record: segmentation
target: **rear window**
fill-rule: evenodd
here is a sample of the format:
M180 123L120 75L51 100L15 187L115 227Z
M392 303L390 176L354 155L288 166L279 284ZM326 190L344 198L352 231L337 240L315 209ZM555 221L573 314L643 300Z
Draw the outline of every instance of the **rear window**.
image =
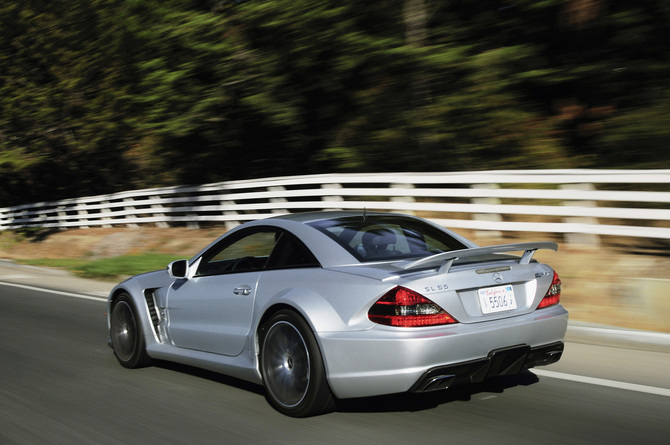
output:
M428 256L453 250L463 249L467 247L444 231L417 219L395 216L380 216L376 215L365 217L361 216L337 218L312 222L308 224L318 229L332 238L356 257L360 261L376 261Z

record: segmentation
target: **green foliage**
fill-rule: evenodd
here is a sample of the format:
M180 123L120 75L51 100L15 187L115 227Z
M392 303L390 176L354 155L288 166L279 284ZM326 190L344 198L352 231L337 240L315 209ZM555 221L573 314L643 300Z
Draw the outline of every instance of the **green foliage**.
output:
M110 27L118 1L72 0L65 6L63 2L9 2L0 8L0 159L2 172L13 176L14 182L0 193L0 198L19 197L23 200L39 200L114 190L131 184L117 175L116 169L125 165L122 158L124 140L127 128L122 119L124 104L122 94L125 82L117 68L121 55L113 51L114 29Z
M69 258L58 259L20 260L21 263L37 266L60 268L68 270L79 276L87 278L110 279L116 280L126 276L131 276L147 272L164 269L171 262L175 260L180 259L172 255L160 254L146 253L139 255L129 255L95 260L75 259L67 259Z
M0 8L0 206L117 191L125 189L267 176L343 171L411 171L515 168L663 166L667 163L670 61L670 8L664 1L501 0L381 0L374 2L336 0L71 0L44 2L4 2Z
M668 122L670 110L670 90L658 92L658 97L650 102L647 106L632 108L612 115L597 123L602 126L597 128L597 143L599 159L608 160L618 166L625 167L633 165L643 168L654 168L662 164L668 165L670 161L670 153L660 147L670 147L670 126ZM630 150L621 150L620 147L630 147Z

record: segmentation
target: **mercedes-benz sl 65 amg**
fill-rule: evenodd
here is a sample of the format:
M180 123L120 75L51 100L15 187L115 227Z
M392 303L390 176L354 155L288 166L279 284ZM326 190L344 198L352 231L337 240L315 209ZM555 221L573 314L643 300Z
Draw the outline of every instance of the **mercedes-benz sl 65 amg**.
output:
M287 215L249 222L233 228L189 260L174 261L164 270L135 276L114 287L108 301L109 342L120 364L128 368L146 366L154 359L178 362L211 370L263 385L269 402L281 413L300 418L332 410L339 399L399 393L443 390L455 384L479 382L494 376L513 375L530 368L553 363L561 358L568 319L567 311L560 305L561 282L556 271L532 258L537 249L558 250L554 242L520 243L481 247L449 230L424 219L400 214L359 212L318 212Z

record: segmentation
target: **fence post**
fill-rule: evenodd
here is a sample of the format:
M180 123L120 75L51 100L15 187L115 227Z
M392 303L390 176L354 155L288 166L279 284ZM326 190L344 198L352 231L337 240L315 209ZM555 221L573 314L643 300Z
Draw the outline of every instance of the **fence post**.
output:
M327 201L334 202L344 202L344 198L339 195L323 195L321 198L322 201L327 202ZM322 184L320 189L343 189L342 185L338 183L331 184ZM330 210L339 211L344 210L341 208L333 208L331 209L329 208L325 210Z
M109 207L110 201L108 200L103 200L105 201L101 201L101 204L105 205L106 207L101 208L100 213L103 215L111 213L111 209ZM101 216L101 220L104 221L111 221L111 219L109 216ZM113 224L103 224L102 227L105 228L111 228Z
M286 191L286 188L282 186L270 186L266 189L271 192L281 192ZM284 203L289 201L285 198L281 197L273 197L268 200L272 203ZM282 214L289 213L288 209L271 209L272 213Z
M600 247L600 238L598 235L585 233L565 233L565 241L569 246L594 249ZM575 184L560 184L559 189L575 191L576 196L581 191L595 191L594 184L580 183ZM597 218L591 217L577 216L579 217L564 217L563 220L566 223L588 224L597 225L598 221ZM569 206L597 207L596 201L582 200L575 200L573 201L565 201L562 205Z
M67 220L67 215L66 206L64 205L60 205L56 208L57 218L57 224L59 228L64 228L66 224Z
M413 203L416 201L414 196L394 196L390 198L390 202L409 203ZM409 183L393 183L389 185L391 189L414 189L414 185ZM411 210L407 210L403 209L404 213L413 215L416 213Z
M88 221L88 211L86 210L87 204L77 203L78 208L79 207L83 207L85 208L81 208L77 211L78 217L78 224L82 224L77 227L85 229L90 227L89 226L81 223L89 222Z
M132 205L128 205L124 206L124 211L131 211L133 212L137 209ZM134 199L132 198L126 198L122 201L125 203L129 203L134 204ZM138 227L138 224L134 223L128 223L125 225L129 228L133 228ZM131 215L125 215L125 219L131 219L131 218L136 215L134 213Z
M156 227L163 228L168 228L169 224L164 219L166 214L160 211L164 209L162 205L158 204L153 204L149 207L157 212L152 214L155 218L159 218L163 219L156 222ZM154 198L161 200L162 196L159 195Z
M43 226L44 223L47 219L49 211L47 206L44 206L42 210L39 214L37 219L40 221L39 226Z
M488 213L484 214L472 214L472 219L478 221L498 222L502 222L504 218L499 214ZM501 203L500 199L496 197L473 197L471 200L472 204L477 204L500 205ZM495 230L480 230L475 231L476 237L489 238L502 238L502 232ZM472 184L470 188L473 189L498 189L500 188L499 184L493 183L487 184Z
M239 220L225 220L224 225L227 231L232 229L240 224ZM236 203L233 201L222 200L219 205L226 207L233 207ZM222 214L229 216L235 216L240 214L236 211L232 210L225 210Z

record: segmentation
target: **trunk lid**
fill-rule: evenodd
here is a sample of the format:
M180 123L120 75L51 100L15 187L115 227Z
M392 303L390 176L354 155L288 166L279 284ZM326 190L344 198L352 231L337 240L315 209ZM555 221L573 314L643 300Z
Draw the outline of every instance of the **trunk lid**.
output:
M461 323L474 323L520 315L534 311L551 284L553 269L532 259L533 253L539 249L557 250L559 246L555 243L521 243L469 249L444 253L405 264L401 276L406 280L402 285L418 292L438 304ZM524 251L521 256L507 254L514 251ZM425 267L432 267L431 274Z
M531 242L472 248L441 253L420 259L378 263L363 263L334 267L330 269L366 277L388 283L390 287L398 285L412 289L433 301L462 323L473 323L510 317L534 311L551 284L554 269L531 259L538 249L558 250L558 244L551 242ZM520 255L511 255L510 252L524 252Z

